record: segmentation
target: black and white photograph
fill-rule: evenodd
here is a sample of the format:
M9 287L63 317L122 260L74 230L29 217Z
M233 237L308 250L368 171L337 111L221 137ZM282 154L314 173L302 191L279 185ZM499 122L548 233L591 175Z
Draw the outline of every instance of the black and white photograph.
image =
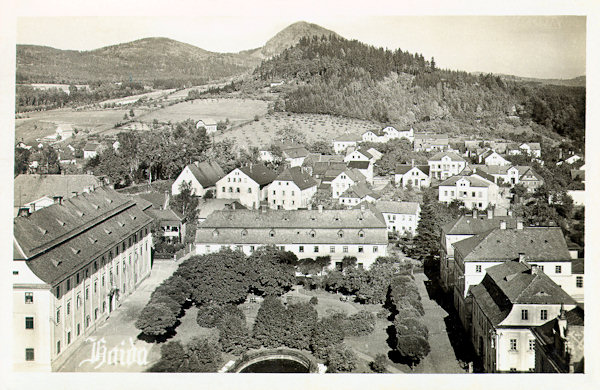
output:
M47 6L48 13L29 4L16 5L3 30L2 113L5 134L3 212L5 325L1 363L10 374L7 389L38 386L69 388L86 386L86 378L116 387L167 387L171 378L182 386L249 388L355 388L388 388L410 383L412 388L459 386L485 386L482 381L526 380L529 387L599 386L593 329L598 311L594 277L584 277L595 269L593 197L598 165L593 136L589 98L598 103L591 62L597 64L597 10L579 1L574 8L475 10L395 4L362 4L324 1L323 10L268 1L203 6L205 2L144 7L112 0L86 10L82 4Z

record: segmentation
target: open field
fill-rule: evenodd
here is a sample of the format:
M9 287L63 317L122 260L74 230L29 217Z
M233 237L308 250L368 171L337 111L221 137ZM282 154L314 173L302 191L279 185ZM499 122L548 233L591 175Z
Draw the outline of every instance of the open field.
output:
M114 127L116 123L123 120L124 114L129 112L129 110L121 109L99 110L86 110L76 111L72 109L58 109L52 110L26 113L27 118L15 119L15 137L18 141L22 138L24 142L31 142L48 135L54 134L55 130L59 124L71 124L73 128L82 130L86 129L93 133L103 131Z
M267 107L268 103L266 101L250 99L199 99L191 101L179 103L165 108L156 110L140 116L136 119L151 123L155 118L160 122L177 122L185 120L189 118L196 120L203 118L211 118L218 121L228 119L232 122L246 121L253 119L255 115L262 116L267 113Z
M265 115L256 121L224 131L215 135L215 140L220 140L226 138L234 140L238 145L259 146L269 145L275 139L275 135L278 130L290 127L303 133L309 143L320 140L330 142L337 136L346 133L352 134L358 137L368 129L375 129L379 128L379 124L369 121L317 114L298 114L275 113Z
M165 90L160 90L146 93L137 95L129 96L121 98L111 99L97 103L101 105L107 104L111 104L113 103L117 105L121 105L133 103L142 98L145 98L149 100L157 100L167 96L171 94L177 90L174 89L169 89Z

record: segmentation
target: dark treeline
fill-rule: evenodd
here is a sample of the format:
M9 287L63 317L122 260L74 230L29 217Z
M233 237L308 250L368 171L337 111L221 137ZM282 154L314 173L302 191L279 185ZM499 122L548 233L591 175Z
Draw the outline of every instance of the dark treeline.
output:
M436 67L434 58L428 61L420 54L412 54L398 49L393 51L375 47L333 36L327 37L302 38L296 46L285 50L282 54L264 62L255 70L255 76L265 81L278 79L293 80L298 86L286 94L285 109L290 112L332 114L386 122L402 120L417 121L424 118L435 119L456 119L464 121L483 121L484 125L494 126L510 116L522 124L533 122L583 145L585 128L585 105L586 91L584 87L567 87L509 80L490 74L475 75L460 71L444 70Z

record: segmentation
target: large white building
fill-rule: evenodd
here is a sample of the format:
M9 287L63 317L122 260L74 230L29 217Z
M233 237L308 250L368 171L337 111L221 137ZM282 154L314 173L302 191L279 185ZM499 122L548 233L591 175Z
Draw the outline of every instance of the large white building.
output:
M399 131L392 126L388 126L384 128L376 130L369 130L362 134L362 140L365 142L369 142L384 143L389 141L393 139L404 138L408 139L412 143L414 140L414 129Z
M338 173L331 181L331 185L332 195L333 198L339 198L346 190L352 186L362 182L366 181L366 177L360 172L357 169L347 168L342 171Z
M358 142L360 142L360 137L355 135L347 134L343 134L333 139L332 144L333 142L333 147L334 153L339 154L345 152L347 148L352 147L356 147Z
M400 164L402 165L397 165L394 174L394 180L397 186L407 187L408 186L419 189L429 187L431 183L430 174L429 176L430 169L429 165L418 165Z
M472 301L472 321L471 338L476 351L481 358L484 372L533 372L535 368L535 338L530 329L541 325L558 316L562 310L570 310L576 307L575 301L550 278L538 268L519 260L502 263L488 268L482 282L471 289L470 294Z
M315 258L319 256L331 256L332 262L331 267L339 267L343 258L347 256L356 256L358 267L369 268L377 257L386 255L388 238L385 223L374 213L368 209L340 210L323 210L320 206L318 210L271 211L266 208L259 210L214 211L198 228L196 234L196 253L200 255L218 251L223 247L241 250L248 255L261 246L273 245L283 250L292 252L299 258Z
M460 174L467 165L466 160L453 151L437 153L428 160L430 178L433 179L444 180L450 177Z
M13 306L12 360L14 369L18 371L49 371L58 369L65 361L129 294L150 274L152 238L150 227L152 220L133 201L105 188L99 188L93 191L76 196L28 215L15 218L14 227L12 274Z
M472 209L486 209L490 205L494 206L498 203L499 191L498 185L491 181L475 174L470 176L466 176L460 175L451 177L440 184L438 190L438 199L440 202L449 203L454 200L458 200L464 202L465 207Z
M195 196L204 196L207 190L215 188L217 181L225 176L225 173L217 162L211 161L213 162L197 162L187 165L173 183L171 189L171 193L173 196L180 194L180 188L184 181L190 183L190 184Z
M261 201L267 201L268 187L276 177L276 173L261 164L250 164L252 165L236 168L230 172L216 183L216 198L221 199L237 199L243 206L250 208L259 208Z
M317 182L299 167L285 169L269 186L268 191L268 202L271 209L297 210L299 208L306 208L317 190Z
M409 233L414 236L416 233L420 216L421 209L419 203L415 202L385 201L378 201L375 205L376 207L382 214L386 223L388 232L394 232L400 234L400 235Z

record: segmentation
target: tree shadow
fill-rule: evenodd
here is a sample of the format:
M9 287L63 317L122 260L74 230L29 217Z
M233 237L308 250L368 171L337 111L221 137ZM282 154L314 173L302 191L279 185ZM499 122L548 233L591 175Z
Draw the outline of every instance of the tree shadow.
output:
M176 329L181 323L179 319L178 319L173 326L166 329L166 333L161 335L149 335L142 332L138 334L137 339L150 343L156 343L158 344L163 343L174 337L177 334Z
M466 369L470 363L475 362L476 359L476 355L469 336L467 332L463 328L458 315L454 311L444 318L444 321L449 340L454 352L456 358L462 368Z

